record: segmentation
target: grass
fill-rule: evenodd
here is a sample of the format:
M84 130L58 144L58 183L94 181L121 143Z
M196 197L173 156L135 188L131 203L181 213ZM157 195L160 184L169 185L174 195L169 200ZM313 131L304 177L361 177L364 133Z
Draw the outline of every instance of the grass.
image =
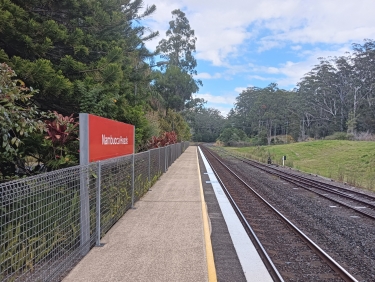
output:
M328 140L314 141L272 146L264 146L236 148L228 147L225 149L240 153L248 157L265 163L270 154L273 163L282 164L282 155L287 157L285 165L291 167L310 173L316 174L331 178L338 181L350 183L349 184L375 191L375 142L365 141Z

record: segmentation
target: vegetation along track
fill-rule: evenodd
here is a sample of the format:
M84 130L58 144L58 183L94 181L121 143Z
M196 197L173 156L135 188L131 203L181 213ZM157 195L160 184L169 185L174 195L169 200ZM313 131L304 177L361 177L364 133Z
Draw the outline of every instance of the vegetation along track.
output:
M249 165L257 168L263 171L278 177L293 184L298 187L308 190L314 193L355 211L370 218L375 219L375 196L358 191L319 181L310 179L306 177L289 172L279 170L271 165L265 165L255 161L238 156L233 155L231 156Z
M238 208L248 223L250 225L274 264L285 281L358 281L353 277L310 239L284 216L265 200L251 187L217 157L202 145L202 149L211 164L222 184L235 202L234 206Z

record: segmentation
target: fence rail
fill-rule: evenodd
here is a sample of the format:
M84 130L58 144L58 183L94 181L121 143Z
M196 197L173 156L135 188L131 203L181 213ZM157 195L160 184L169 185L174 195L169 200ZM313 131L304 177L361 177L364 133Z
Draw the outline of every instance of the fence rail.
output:
M100 240L134 203L142 197L168 168L185 150L189 145L188 141L140 153L97 162L84 166L76 166L18 180L0 184L0 281L59 281L95 245L100 246ZM82 182L85 189L82 190Z

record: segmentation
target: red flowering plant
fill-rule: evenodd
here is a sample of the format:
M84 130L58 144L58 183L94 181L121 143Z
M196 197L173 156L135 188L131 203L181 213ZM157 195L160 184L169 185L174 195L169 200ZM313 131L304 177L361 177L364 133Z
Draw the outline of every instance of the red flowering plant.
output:
M79 123L73 116L73 114L69 116L64 116L55 111L54 110L53 115L54 119L45 121L47 129L47 136L45 136L45 146L50 148L49 153L47 157L46 164L49 168L54 169L66 167L78 164L78 156L79 154L78 149L79 145L78 138L78 127Z
M169 132L166 132L162 133L159 137L153 136L148 142L148 149L150 149L162 147L177 143L177 134L173 131Z

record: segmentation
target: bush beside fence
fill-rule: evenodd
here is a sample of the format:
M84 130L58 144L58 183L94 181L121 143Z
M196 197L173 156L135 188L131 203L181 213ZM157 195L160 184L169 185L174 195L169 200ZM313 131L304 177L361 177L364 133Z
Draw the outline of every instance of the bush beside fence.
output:
M77 166L5 183L0 185L0 281L58 281L93 247L100 244L100 240L134 203L141 198L168 168L185 150L189 145L188 141L140 153L93 163L86 166ZM81 183L85 183L87 193L82 193Z

